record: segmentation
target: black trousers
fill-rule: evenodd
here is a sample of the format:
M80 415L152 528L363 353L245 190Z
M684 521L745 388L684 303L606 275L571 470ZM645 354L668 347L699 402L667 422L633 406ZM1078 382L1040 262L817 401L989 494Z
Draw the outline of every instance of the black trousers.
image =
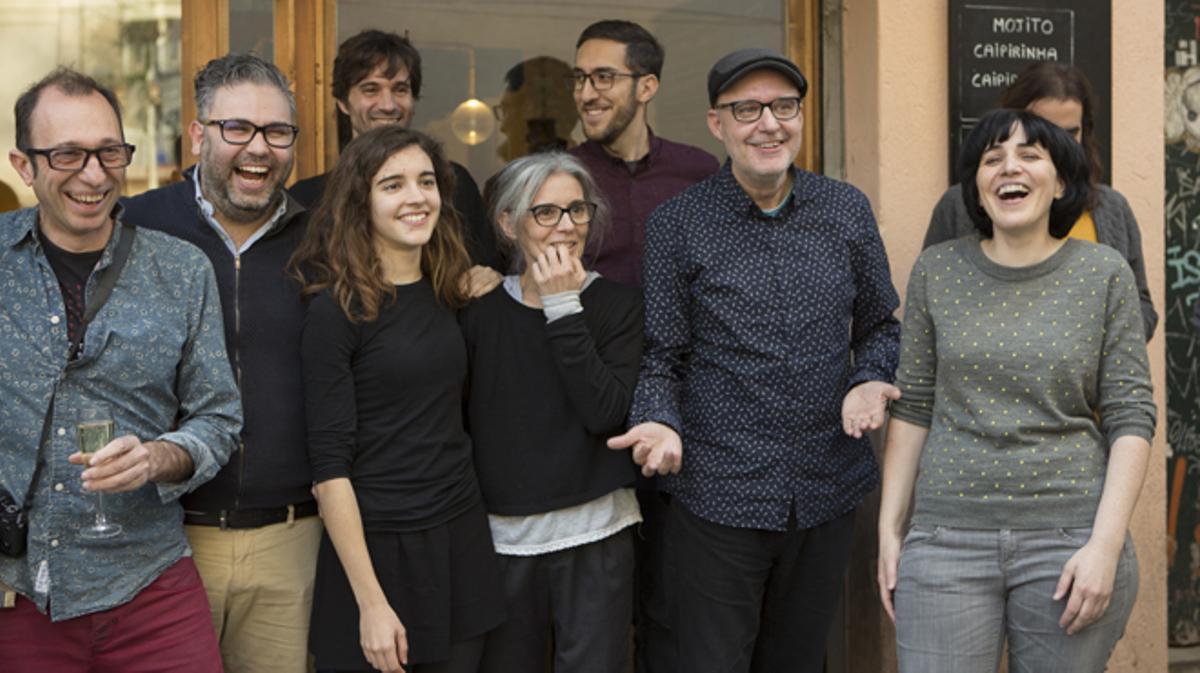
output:
M676 565L674 575L674 622L679 670L693 673L820 673L823 669L826 638L841 596L853 533L854 512L815 527L781 532L734 528L699 519L673 499L668 512L667 537Z
M531 556L498 555L510 619L488 633L480 673L535 673L546 670L546 654L551 637L554 645L553 670L557 673L624 673L628 664L630 619L633 608L633 564L632 526L601 540L555 552Z
M655 489L653 480L639 479L637 494L643 521L637 528L634 540L636 575L634 616L635 640L635 673L676 673L674 638L669 626L672 601L669 593L673 564L666 547L665 526L670 497L667 493ZM650 484L643 488L644 480Z

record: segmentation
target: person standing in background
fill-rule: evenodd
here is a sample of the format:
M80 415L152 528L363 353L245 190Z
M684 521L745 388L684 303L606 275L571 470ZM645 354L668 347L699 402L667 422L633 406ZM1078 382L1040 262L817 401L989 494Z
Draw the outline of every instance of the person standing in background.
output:
M632 21L601 20L585 28L577 40L573 79L574 100L586 142L570 150L588 169L610 207L610 225L604 237L592 240L585 256L592 269L607 279L634 286L641 286L646 220L658 206L718 170L719 164L713 156L698 147L673 142L654 134L647 121L648 107L658 92L664 60L664 48L648 30ZM643 519L635 537L636 562L635 623L635 666L638 673L670 673L676 669L668 622L669 599L664 581L668 562L664 543L663 524L669 495L658 489L655 477L639 477L636 491Z

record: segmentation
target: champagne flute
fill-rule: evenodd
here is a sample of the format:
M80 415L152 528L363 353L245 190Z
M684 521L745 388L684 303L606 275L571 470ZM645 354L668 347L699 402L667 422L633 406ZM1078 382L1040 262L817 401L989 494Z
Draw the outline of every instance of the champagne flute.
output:
M80 407L77 428L77 433L80 450L83 456L85 468L90 465L91 458L98 451L112 441L114 433L114 425L110 409L107 405L100 403L86 403ZM97 492L97 510L92 524L81 529L79 533L83 539L102 539L116 536L122 532L122 527L107 520L103 506L103 493Z

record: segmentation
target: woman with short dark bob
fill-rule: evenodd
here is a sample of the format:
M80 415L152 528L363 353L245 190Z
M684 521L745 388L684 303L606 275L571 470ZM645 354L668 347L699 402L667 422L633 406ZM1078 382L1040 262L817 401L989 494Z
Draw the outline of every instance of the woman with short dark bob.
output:
M1029 65L1002 94L998 105L1004 108L1029 110L1067 131L1083 148L1086 154L1088 192L1084 210L1070 228L1069 236L1101 243L1118 251L1131 267L1137 284L1145 338L1150 340L1159 318L1152 304L1147 281L1139 227L1132 210L1121 193L1100 182L1104 171L1095 131L1095 100L1089 80L1076 65L1053 62L1042 62ZM959 185L953 185L941 198L933 211L923 247L973 233L974 225L964 206Z
M586 168L572 156L551 151L514 160L494 179L491 215L516 269L500 286L471 305L459 315L472 365L467 408L476 465L500 562L510 619L488 636L482 673L536 672L546 670L548 637L553 634L554 670L569 673L623 673L627 666L633 598L633 526L642 519L633 487L637 472L628 452L608 449L606 439L623 431L635 386L642 347L643 308L640 291L605 279L586 269L583 253L600 239L608 222L607 208Z
M1129 265L1112 248L1066 237L1087 203L1089 170L1082 147L1059 127L1030 112L1007 109L987 113L967 139L961 155L962 198L978 232L924 250L913 268L907 291L897 383L903 397L894 403L886 441L879 533L878 581L884 606L896 623L899 671L910 673L990 673L996 670L1006 640L1011 671L1100 672L1123 632L1138 590L1137 561L1127 528L1143 479L1156 420L1137 290ZM910 528L903 535L910 501L914 503Z
M467 303L461 279L469 264L456 214L442 200L453 191L453 174L437 143L422 134L392 124L361 135L345 147L294 263L305 279L304 292L311 296L301 345L310 457L316 493L327 532L319 550L309 645L320 669L474 673L482 654L485 634L504 619L499 574L462 417L468 358L454 311Z

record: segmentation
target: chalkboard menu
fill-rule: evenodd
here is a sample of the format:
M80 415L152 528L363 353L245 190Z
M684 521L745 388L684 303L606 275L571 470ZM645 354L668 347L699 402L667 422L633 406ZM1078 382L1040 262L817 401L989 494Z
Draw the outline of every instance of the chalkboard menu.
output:
M1166 354L1167 440L1169 449L1167 533L1168 567L1168 641L1173 646L1200 646L1200 329L1193 323L1200 301L1200 169L1200 99L1194 95L1200 81L1200 7L1195 0L1171 0L1166 3L1164 56L1165 130L1164 236L1165 246L1165 304L1162 309ZM1142 222L1143 231L1158 223Z
M1025 68L1038 61L1054 61L1073 64L1081 68L1092 82L1095 98L1095 133L1106 168L1109 156L1111 83L1111 3L1094 0L950 0L950 171L953 183L958 181L958 155L961 144L982 115L997 105L1002 92Z

